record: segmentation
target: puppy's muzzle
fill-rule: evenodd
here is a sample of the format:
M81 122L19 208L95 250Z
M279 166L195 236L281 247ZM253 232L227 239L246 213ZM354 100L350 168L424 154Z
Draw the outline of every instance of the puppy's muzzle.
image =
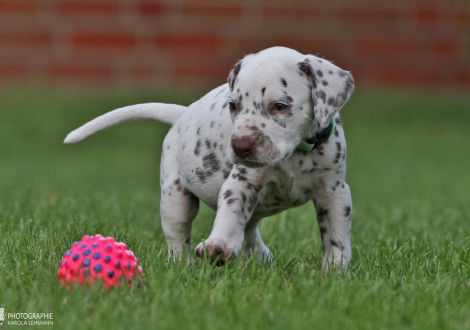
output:
M253 140L251 136L247 135L244 135L240 137L236 137L232 138L231 143L234 153L241 159L245 159L253 155L255 151L256 148Z

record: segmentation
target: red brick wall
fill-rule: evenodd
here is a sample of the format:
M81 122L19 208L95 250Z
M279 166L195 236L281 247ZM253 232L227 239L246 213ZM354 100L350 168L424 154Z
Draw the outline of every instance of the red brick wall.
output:
M0 82L8 84L12 81L33 81L55 85L95 85L174 86L207 87L223 82L233 64L245 54L275 45L289 46L305 53L312 53L332 60L341 67L352 71L358 83L369 84L391 84L470 88L470 0L354 0L315 1L311 0L238 0L0 0Z

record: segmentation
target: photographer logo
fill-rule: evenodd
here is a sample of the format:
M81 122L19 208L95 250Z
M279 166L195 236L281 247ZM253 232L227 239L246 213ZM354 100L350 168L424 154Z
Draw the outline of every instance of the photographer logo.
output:
M37 325L38 326L53 325L53 313L48 313L40 312L42 313L31 312L27 312L5 313L5 304L0 304L0 327L3 327L4 323L10 326L20 326L24 325L33 326Z

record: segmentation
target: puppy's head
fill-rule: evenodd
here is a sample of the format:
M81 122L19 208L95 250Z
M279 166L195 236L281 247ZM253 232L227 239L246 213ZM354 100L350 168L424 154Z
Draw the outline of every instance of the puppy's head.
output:
M333 117L348 100L354 88L354 81L350 73L341 69L330 62L312 55L304 55L288 48L280 47L273 47L252 55L247 56L237 63L229 75L228 82L231 92L228 102L233 122L231 137L231 157L234 163L240 163L249 167L257 167L273 165L289 157L300 142L313 132L321 130L327 126Z

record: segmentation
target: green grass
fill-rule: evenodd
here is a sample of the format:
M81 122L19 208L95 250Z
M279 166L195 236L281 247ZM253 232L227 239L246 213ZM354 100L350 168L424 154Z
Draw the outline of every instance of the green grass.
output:
M219 269L202 260L191 263L168 261L158 213L160 148L168 126L154 122L136 122L124 124L98 134L77 145L63 145L62 140L68 132L97 115L119 106L155 100L188 104L199 95L129 91L57 92L31 88L2 91L0 97L0 305L5 304L5 312L54 312L54 328L61 329L451 329L470 329L470 203L470 147L470 100L465 95L424 92L365 90L356 92L342 113L348 141L348 182L352 189L354 205L353 230L353 258L347 273L320 275L321 245L312 204L297 208L263 221L261 229L265 241L275 254L277 263L265 266L239 259ZM129 245L144 267L144 281L141 287L124 287L106 291L98 287L75 287L70 291L61 286L56 275L62 253L83 234L112 235ZM193 246L210 234L214 212L204 206L194 224Z

